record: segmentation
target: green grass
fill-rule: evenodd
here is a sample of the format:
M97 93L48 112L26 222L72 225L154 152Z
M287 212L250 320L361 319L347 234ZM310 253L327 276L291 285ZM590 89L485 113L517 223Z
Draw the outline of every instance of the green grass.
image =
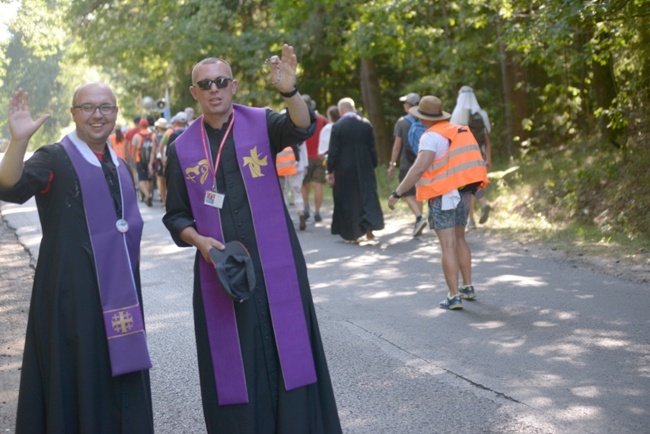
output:
M571 148L549 150L514 161L496 161L490 176L491 183L486 192L486 196L493 209L488 222L479 229L493 235L527 243L538 243L545 247L574 254L598 256L615 260L627 259L637 263L647 263L650 250L650 201L649 175L650 153L644 151L631 161L624 161L621 155L611 152L595 151L586 144L580 145L573 143ZM398 183L396 174L389 179L384 165L376 169L379 196L383 210L387 213L387 198ZM410 215L410 210L401 200L392 215L400 217Z

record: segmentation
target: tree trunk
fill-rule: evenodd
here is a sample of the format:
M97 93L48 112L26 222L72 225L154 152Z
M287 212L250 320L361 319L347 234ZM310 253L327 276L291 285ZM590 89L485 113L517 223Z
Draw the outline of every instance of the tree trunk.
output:
M614 78L612 72L611 55L605 65L593 60L592 72L593 70L593 86L592 88L595 93L598 108L606 109L607 110L611 109L617 94ZM609 125L611 121L609 116L601 116L598 123L603 137L611 144L618 148L624 147L621 129Z
M506 132L506 143L507 155L509 159L513 157L513 144L514 130L513 109L515 105L512 79L508 70L508 56L501 35L501 25L500 20L497 20L497 29L499 41L499 46L501 71L503 91L505 110Z
M392 140L389 129L386 124L381 98L381 94L376 69L376 65L374 59L362 58L361 63L360 80L362 94L363 104L367 112L368 117L373 126L374 135L378 158L380 162L386 162L390 160L390 156L392 149Z

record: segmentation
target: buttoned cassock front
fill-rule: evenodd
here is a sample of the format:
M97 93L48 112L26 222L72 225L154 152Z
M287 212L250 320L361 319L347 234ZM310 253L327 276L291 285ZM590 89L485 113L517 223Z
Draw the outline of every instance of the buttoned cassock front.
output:
M341 432L340 424L312 300L304 257L288 211L283 207L298 277L302 302L318 379L316 383L286 392L275 342L267 295L249 201L236 157L233 137L230 133L224 144L217 173L217 189L225 198L220 214L224 241L239 240L246 246L255 265L257 287L254 296L246 302L234 305L249 398L249 404L219 406L218 403L201 290L198 265L201 258L197 251L194 268L194 316L204 413L209 433L293 433L297 432L326 433ZM174 145L170 149L166 175L168 184L167 213L163 220L177 245L187 246L179 237L181 230L194 223L187 190ZM312 124L308 130L295 128L287 117L268 110L266 116L269 137L273 154L267 160L272 165L276 154L288 145L300 143L314 131L315 119L312 113ZM216 157L219 145L227 128L227 124L220 129L214 129L205 124L212 155Z

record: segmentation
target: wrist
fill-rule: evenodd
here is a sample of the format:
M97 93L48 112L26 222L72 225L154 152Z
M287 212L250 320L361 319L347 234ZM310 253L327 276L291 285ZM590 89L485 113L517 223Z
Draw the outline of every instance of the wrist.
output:
M396 167L396 162L392 161L389 162L389 167Z
M284 92L280 91L280 95L284 98L290 98L294 96L294 95L298 93L298 89L296 85L294 83L294 86L292 90L288 92Z
M391 197L398 199L399 199L403 196L402 195L397 193L397 190L393 190L392 194L391 192Z

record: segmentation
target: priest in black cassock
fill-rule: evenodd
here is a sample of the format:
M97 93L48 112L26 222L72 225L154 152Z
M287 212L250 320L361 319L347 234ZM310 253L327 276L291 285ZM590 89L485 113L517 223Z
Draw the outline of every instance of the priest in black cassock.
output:
M292 47L284 44L281 55L270 58L271 80L284 99L288 114L280 114L271 110L232 104L239 84L226 60L214 58L204 59L193 68L190 91L204 113L170 146L166 172L168 191L164 221L176 245L197 247L194 269L194 320L204 416L208 433L310 433L335 434L342 431L314 308L304 257L289 214L284 204L275 166L275 155L287 146L298 145L315 131L315 117L297 91L296 75L297 60ZM242 302L235 302L226 295L209 253L212 248L223 250L225 242L240 241L251 256L256 283L252 297Z
M149 375L150 362L144 327L139 271L139 248L143 222L139 212L133 180L125 162L117 157L106 142L115 125L118 110L113 92L106 84L88 82L76 89L71 110L76 129L56 144L41 147L22 165L29 140L49 116L45 115L34 121L30 115L28 94L19 89L10 100L8 122L12 138L0 166L0 200L22 203L35 196L43 234L34 280L21 373L16 428L16 433L153 433L153 421Z
M357 113L354 102L351 98L343 98L337 103L341 117L332 128L329 145L327 165L327 181L333 188L334 207L331 233L340 235L346 241L358 243L361 237L365 235L367 240L374 239L373 231L384 229L383 214L378 196L375 169L378 163L372 125Z

